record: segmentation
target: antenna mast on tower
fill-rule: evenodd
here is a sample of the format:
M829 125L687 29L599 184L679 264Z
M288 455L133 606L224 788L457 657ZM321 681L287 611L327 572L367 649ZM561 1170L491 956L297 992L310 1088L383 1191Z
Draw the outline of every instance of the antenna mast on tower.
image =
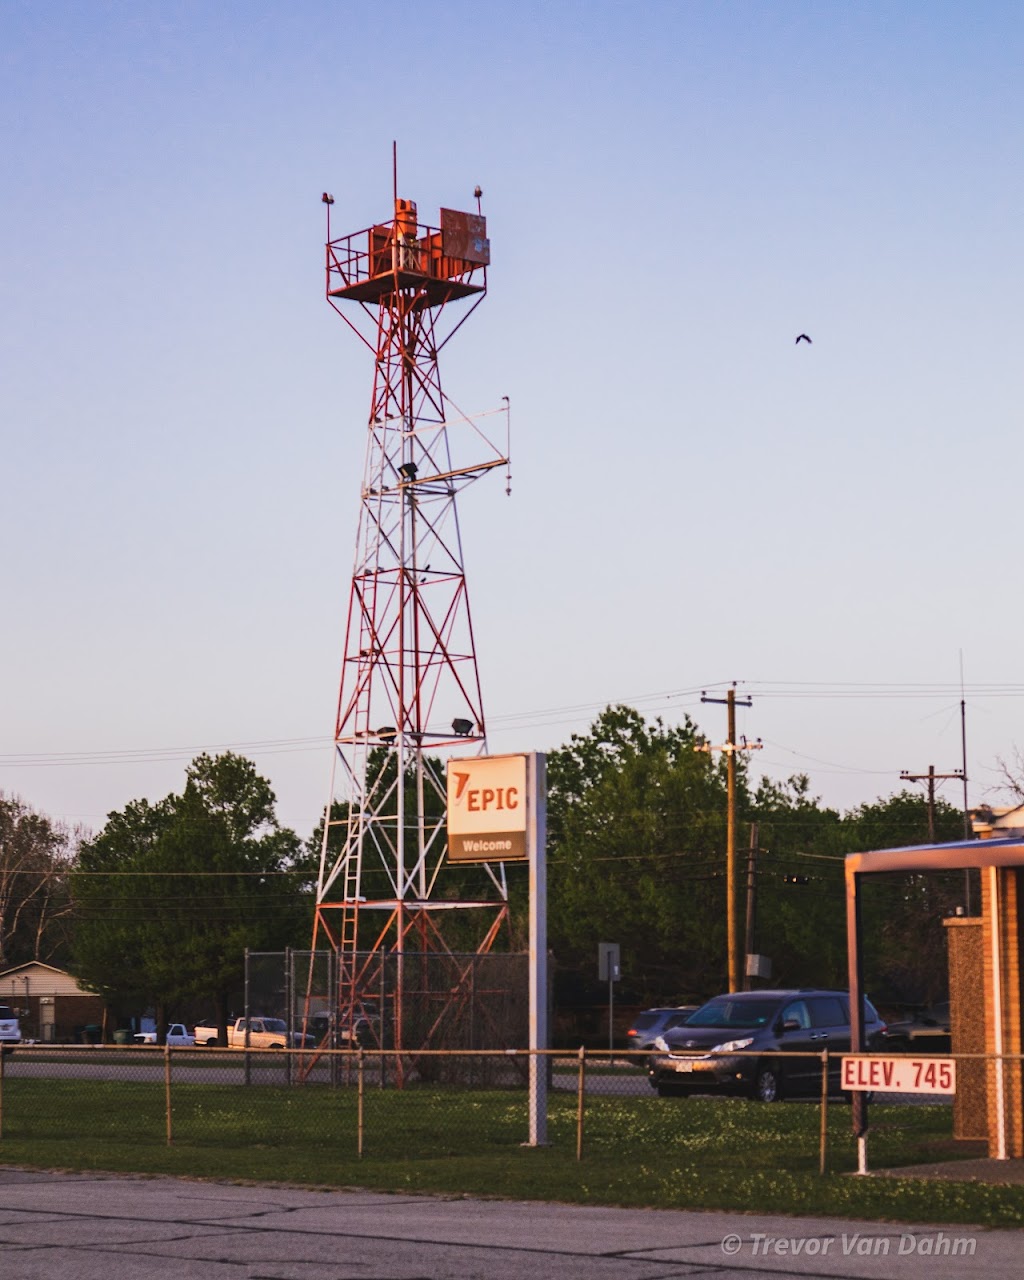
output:
M466 902L446 885L445 779L440 755L453 748L485 750L485 723L456 503L459 492L493 468L508 465L508 454L490 443L479 427L456 410L442 390L438 355L485 296L490 249L476 188L477 212L441 209L436 228L419 222L416 203L398 196L396 172L392 218L333 240L330 231L331 195L323 194L327 206L326 299L374 355L374 372L357 537L334 739L332 778L321 849L312 947L332 952L331 1005L342 1024L353 1028L366 1001L377 1002L384 957L398 955L398 974L388 1030L389 1048L424 1048L445 1020L443 1008L412 1032L405 1011L417 980L401 966L405 953L451 955L443 922L470 907L482 913L474 950L489 951L507 915L507 889L501 863L478 873L480 893ZM463 427L482 459L463 460L452 450L454 427ZM458 990L457 974L448 978L450 993Z

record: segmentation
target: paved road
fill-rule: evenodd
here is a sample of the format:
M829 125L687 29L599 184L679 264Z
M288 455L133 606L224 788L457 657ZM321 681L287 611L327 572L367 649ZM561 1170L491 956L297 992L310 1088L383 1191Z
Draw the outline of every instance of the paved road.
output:
M330 1191L22 1171L0 1167L0 1274L7 1280L194 1280L517 1280L666 1280L694 1276L747 1280L757 1276L874 1280L1015 1280L1021 1275L1019 1232L961 1227L919 1227L834 1220L584 1207L346 1191Z

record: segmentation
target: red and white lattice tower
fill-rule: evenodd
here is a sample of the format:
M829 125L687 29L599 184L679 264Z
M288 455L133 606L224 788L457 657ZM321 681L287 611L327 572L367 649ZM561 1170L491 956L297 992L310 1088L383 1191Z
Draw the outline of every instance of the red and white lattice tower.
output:
M342 1024L354 1027L364 1001L376 1000L383 956L451 952L445 940L445 920L473 921L474 951L488 951L508 916L504 868L488 867L478 880L483 889L468 902L452 892L446 855L444 755L456 746L462 756L485 747L485 725L456 502L461 489L495 467L508 465L507 452L490 444L479 425L456 411L440 386L439 353L485 296L489 247L477 189L477 212L440 211L437 228L419 223L415 203L396 197L392 219L332 240L328 194L327 300L374 354L374 380L335 736L334 766L319 869L313 947L333 953L332 1002ZM389 1019L389 1048L426 1048L432 1029L406 1030L402 1014L408 1002L398 990ZM457 457L459 436L467 438L482 460ZM498 420L507 426L507 402Z

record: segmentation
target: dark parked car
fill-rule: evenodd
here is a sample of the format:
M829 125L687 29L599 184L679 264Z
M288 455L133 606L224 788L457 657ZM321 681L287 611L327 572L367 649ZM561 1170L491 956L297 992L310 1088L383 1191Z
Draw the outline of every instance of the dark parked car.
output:
M657 1007L646 1010L638 1014L627 1032L626 1049L648 1050L654 1047L655 1039L664 1032L685 1024L700 1005L693 1004L673 1007Z
M821 1091L820 1053L827 1047L835 1056L830 1072L831 1083L838 1089L840 1066L839 1055L851 1049L848 993L821 989L738 992L716 997L698 1009L684 1026L659 1037L648 1067L649 1082L661 1097L713 1091L744 1094L768 1103L786 1096ZM885 1025L867 1000L865 1036L869 1050L880 1046ZM778 1053L809 1055L785 1060ZM757 1057L757 1050L773 1056Z
M360 1046L369 1047L377 1043L378 1028L375 1011L367 1008L365 1013L356 1013L351 1021L346 1011L337 1022L337 1047L343 1049L354 1048ZM314 1044L330 1047L333 1040L332 1031L336 1016L326 1013L317 1013L310 1019L309 1030Z
M950 1004L946 1001L919 1010L910 1018L892 1021L886 1028L882 1038L884 1052L908 1052L927 1055L941 1055L951 1053L951 1043Z

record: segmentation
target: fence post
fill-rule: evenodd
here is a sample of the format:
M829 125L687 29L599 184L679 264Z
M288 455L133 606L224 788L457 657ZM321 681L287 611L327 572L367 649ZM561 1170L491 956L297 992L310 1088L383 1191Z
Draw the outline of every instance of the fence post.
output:
M582 1155L584 1116L585 1080L586 1047L581 1044L578 1055L578 1096L577 1119L577 1148L576 1155L577 1161L581 1161Z
M165 1073L166 1140L168 1146L172 1145L172 1113L171 1090L171 1066L170 1045L164 1044Z
M827 1136L828 1098L828 1080L829 1052L827 1047L821 1052L822 1072L821 1104L820 1153L820 1174L824 1175L826 1171Z
M248 1087L251 1083L251 1062L250 1047L251 1035L250 1030L251 1020L250 997L250 949L246 946L244 956L244 1014L245 1020L244 1043L244 1084Z
M291 946L285 948L285 990L287 1010L286 1029L286 1042L285 1069L286 1083L290 1086L293 1082L292 1059L292 1052L295 1046L294 1005L294 988L293 955Z
M361 1159L363 1154L364 1123L364 1050L361 1045L358 1050L357 1069L357 1154Z

